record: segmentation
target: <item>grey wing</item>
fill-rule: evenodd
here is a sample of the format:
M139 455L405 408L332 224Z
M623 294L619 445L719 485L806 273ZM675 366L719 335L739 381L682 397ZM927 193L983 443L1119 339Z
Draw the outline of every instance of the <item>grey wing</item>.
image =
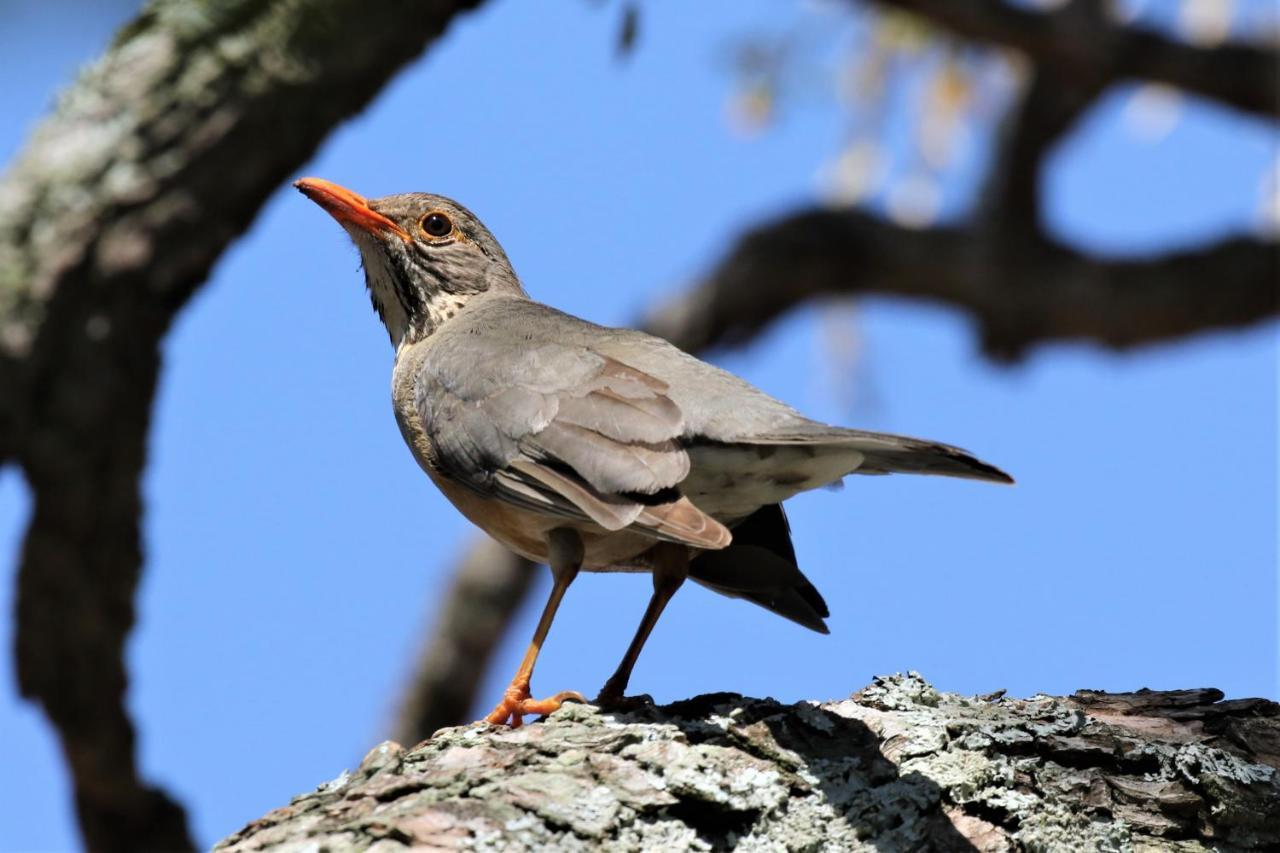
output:
M734 375L684 353L666 342L642 333L616 330L601 350L613 354L626 353L628 364L672 383L671 397L687 411L684 436L691 460L691 472L682 485L683 492L700 508L720 519L732 521L747 516L760 507L778 503L799 492L834 483L849 474L925 473L1009 483L1013 480L1002 471L953 446L902 436L849 429L815 422Z
M731 538L726 528L697 508L676 488L689 473L690 458L680 439L684 429L684 414L668 395L666 383L587 347L545 342L497 350L483 364L465 359L472 348L441 341L418 375L416 402L442 473L487 496L549 515L591 522L607 530L638 529L654 537L704 548L725 547Z
M1008 475L957 448L935 442L829 426L811 420L738 377L690 355L659 338L636 331L601 327L525 299L495 299L469 323L499 337L522 333L520 356L507 358L507 369L521 372L514 396L521 419L493 433L491 458L501 462L513 458L517 472L532 462L540 467L510 489L530 488L529 478L540 481L558 477L557 452L572 455L577 476L611 502L624 504L614 525L638 511L631 496L619 497L618 490L644 484L645 464L657 461L644 451L684 454L676 467L653 468L655 497L678 483L680 493L705 514L730 524L802 491L836 482L849 473L923 472L1011 483ZM535 441L522 443L528 423L550 423L559 417L559 401L550 408L545 395L525 396L528 389L574 398L580 389L604 381L619 383L588 399L590 417L566 415L565 425L597 436L555 428ZM651 406L651 396L661 397L663 412L670 403L680 415L663 421L659 410L649 411L663 424L657 433L640 436L627 431L642 422L631 416L615 423L617 409L602 403ZM488 388L487 372L481 369L462 396L472 402L512 386L509 382ZM482 437L488 428L478 422L467 434ZM636 458L624 460L617 452L619 442ZM573 481L557 484L558 492L582 486ZM581 511L587 495L569 503ZM522 449L523 457L511 457L513 445ZM461 316L452 326L461 337ZM593 458L593 449L609 451Z

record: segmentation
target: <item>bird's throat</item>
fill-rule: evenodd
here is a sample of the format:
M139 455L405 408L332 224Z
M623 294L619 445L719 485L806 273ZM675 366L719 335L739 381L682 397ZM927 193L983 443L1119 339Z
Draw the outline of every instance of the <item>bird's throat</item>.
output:
M425 320L420 338L428 336L453 317L464 308L472 294L464 294L441 292L436 292L426 300L424 308Z

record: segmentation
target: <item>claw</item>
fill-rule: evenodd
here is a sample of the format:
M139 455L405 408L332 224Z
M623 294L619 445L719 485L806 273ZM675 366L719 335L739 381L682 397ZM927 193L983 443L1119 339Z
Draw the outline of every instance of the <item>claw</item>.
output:
M619 693L602 690L592 704L604 710L625 712L634 710L654 704L652 697L647 694L643 694L632 696L626 696Z
M653 698L647 694L641 694L634 696L625 695L628 680L625 675L621 678L616 674L605 683L593 703L600 708L606 710L626 712L653 704Z
M586 704L587 700L577 691L563 691L547 698L541 699L531 698L528 684L513 684L507 688L503 698L489 715L485 716L485 721L494 725L508 725L512 728L522 727L524 715L546 716L559 709L566 700Z

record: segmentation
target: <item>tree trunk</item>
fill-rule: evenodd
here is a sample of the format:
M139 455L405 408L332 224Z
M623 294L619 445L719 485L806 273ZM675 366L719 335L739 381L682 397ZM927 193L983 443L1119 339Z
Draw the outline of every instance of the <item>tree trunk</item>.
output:
M315 150L334 127L366 106L399 68L416 57L477 0L291 0L152 1L120 32L107 52L78 76L0 180L0 465L20 463L32 493L33 510L19 561L13 637L17 682L22 695L43 707L58 736L69 767L83 840L93 851L180 850L193 848L181 805L141 778L134 755L135 728L125 706L127 679L124 657L143 560L141 480L163 339L175 315L188 303L228 244L249 226L261 205Z
M881 678L843 702L785 704L722 693L618 714L572 704L543 721L515 731L481 724L444 729L408 751L390 741L373 749L359 767L247 825L216 848L226 853L278 848L338 851L371 849L604 850L1170 850L1278 849L1280 835L1280 705L1264 699L1224 701L1216 689L1108 694L1085 690L1067 698L966 697L937 691L916 674Z

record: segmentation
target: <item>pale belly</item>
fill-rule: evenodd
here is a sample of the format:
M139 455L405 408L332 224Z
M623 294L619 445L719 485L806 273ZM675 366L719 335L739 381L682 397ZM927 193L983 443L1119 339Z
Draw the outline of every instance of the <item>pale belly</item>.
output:
M585 553L583 570L599 572L626 572L651 570L647 552L658 543L653 538L626 530L610 532L588 522L579 522L547 516L495 500L488 500L463 486L439 476L424 466L434 484L466 518L513 552L536 562L546 563L548 559L547 533L558 527L569 527L578 531L583 540Z

